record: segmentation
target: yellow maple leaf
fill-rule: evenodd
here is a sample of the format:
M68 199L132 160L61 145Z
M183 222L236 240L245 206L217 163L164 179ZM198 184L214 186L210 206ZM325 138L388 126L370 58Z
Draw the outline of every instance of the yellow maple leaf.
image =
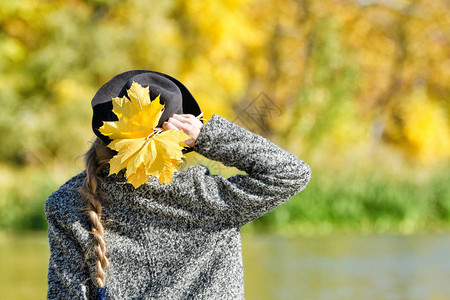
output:
M118 117L119 121L106 122L98 129L102 134L111 138L112 140L108 147L118 152L110 161L110 174L117 174L121 169L126 169L127 182L131 183L135 188L148 181L149 175L156 177L160 182L171 183L174 174L177 170L183 156L182 149L186 146L185 141L192 137L179 130L174 129L164 130L156 127L164 110L164 105L160 103L160 96L150 101L149 87L144 88L134 81L127 92L129 97L113 98L113 111Z

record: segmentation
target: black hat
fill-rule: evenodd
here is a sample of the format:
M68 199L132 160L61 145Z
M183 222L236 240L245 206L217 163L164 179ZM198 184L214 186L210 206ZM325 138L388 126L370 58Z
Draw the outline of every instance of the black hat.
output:
M127 96L127 90L130 88L133 81L145 87L149 86L150 94L150 99L154 99L160 94L160 100L165 104L165 109L161 117L157 126L161 127L164 122L174 114L192 114L197 117L201 112L200 108L194 97L184 85L176 79L168 75L159 72L144 70L131 70L115 76L101 87L97 92L93 98L91 104L93 110L92 127L94 132L101 140L107 144L111 142L110 138L100 133L98 129L102 126L104 121L118 121L117 117L113 112L113 107L112 98ZM182 150L185 153L192 151L192 147Z

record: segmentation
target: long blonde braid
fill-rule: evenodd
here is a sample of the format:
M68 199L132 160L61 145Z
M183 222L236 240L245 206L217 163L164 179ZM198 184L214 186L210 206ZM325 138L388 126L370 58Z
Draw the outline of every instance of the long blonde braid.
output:
M96 138L92 145L85 155L85 163L87 176L80 190L82 195L86 201L88 218L91 224L91 232L94 238L94 252L96 256L96 273L94 281L97 287L105 287L106 281L105 270L109 263L106 254L106 247L104 239L104 228L102 222L102 208L101 191L98 190L98 185L101 180L96 173L104 168L109 161L115 154L111 149L107 148L105 143L101 139Z

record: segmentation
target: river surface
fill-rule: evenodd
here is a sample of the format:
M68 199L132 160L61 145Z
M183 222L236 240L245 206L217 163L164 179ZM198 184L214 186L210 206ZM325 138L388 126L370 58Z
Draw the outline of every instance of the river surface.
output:
M305 238L287 239L274 236L247 236L244 241L244 260L246 271L247 291L250 299L395 299L450 299L450 235L439 235L389 236L347 237Z
M341 236L314 238L285 238L273 235L263 235L245 234L242 239L245 276L246 299L309 299L351 300L370 299L411 299L450 299L450 234L401 236L384 235L363 237L357 236ZM31 234L15 236L2 233L0 237L0 299L45 299L48 252L46 234Z

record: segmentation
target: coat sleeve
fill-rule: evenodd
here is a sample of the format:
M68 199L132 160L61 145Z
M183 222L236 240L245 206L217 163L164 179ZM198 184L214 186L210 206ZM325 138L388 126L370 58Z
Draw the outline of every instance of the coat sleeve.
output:
M240 174L227 178L221 175L211 175L207 167L199 165L191 167L190 172L180 172L174 185L176 187L179 200L189 202L191 211L199 210L213 222L227 223L241 226L261 216L287 200L305 188L310 179L311 173L310 167L297 157L266 139L231 122L216 113L203 127L194 146L195 151L210 159L221 162L227 166L235 167L248 173L244 175Z
M89 287L89 272L85 266L85 262L84 253L80 243L75 237L72 225L58 212L52 211L51 205L48 199L45 207L48 226L48 235L50 251L50 256L48 268L48 286L47 299L89 299L90 288ZM80 225L76 223L74 226Z

